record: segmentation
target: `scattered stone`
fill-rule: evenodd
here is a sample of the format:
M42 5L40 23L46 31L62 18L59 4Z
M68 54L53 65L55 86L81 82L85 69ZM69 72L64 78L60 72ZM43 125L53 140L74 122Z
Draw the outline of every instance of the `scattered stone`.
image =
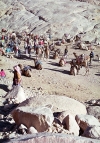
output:
M87 112L88 114L93 116L98 119L100 118L100 106L91 106L87 107Z
M76 115L76 117L75 118L79 126L83 131L86 130L87 127L95 125L98 126L100 126L100 123L99 122L94 116L90 115Z
M36 129L34 127L30 127L27 132L29 134L31 134L38 133Z
M22 124L18 127L18 129L17 130L19 134L26 134L27 130L27 127Z
M95 139L99 139L100 141L100 126L94 126L90 127L87 127L82 136L91 138Z
M23 88L20 86L15 86L5 95L6 99L7 97L9 102L11 99L15 99L16 103L20 103L25 100L26 100L26 98Z

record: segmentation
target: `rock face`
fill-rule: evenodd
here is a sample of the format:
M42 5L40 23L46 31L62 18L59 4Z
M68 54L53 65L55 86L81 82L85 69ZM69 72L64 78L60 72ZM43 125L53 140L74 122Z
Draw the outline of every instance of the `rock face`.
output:
M36 134L31 135L23 136L17 139L13 139L8 142L17 143L37 143L35 142L44 143L68 143L66 142L70 143L74 143L72 142L77 143L100 143L100 140L92 139L81 137L70 136L65 134L56 134L52 133L54 134L49 133L51 134L47 133L39 133L38 135Z
M43 34L47 36L48 36L48 31L52 31L51 32L52 37L62 37L64 33L68 33L72 36L74 36L79 33L83 33L82 36L83 40L90 41L90 42L96 39L97 37L97 43L99 43L100 41L100 5L100 1L98 0L61 0L63 1L58 0L54 1L52 0L46 1L48 0L41 1L43 0L27 0L29 1L23 0L1 0L0 3L0 10L1 8L0 15L0 29L4 28L8 30L8 31L12 31L12 30L21 32L23 31L32 32L35 34Z
M50 108L44 107L39 108L35 109L31 108L27 106L25 107L21 107L17 108L11 112L12 115L17 125L23 124L28 128L30 128L32 125L38 132L42 132L45 131L51 126L54 119L53 114Z
M34 108L35 108L43 106L49 105L49 104L53 106L52 111L55 112L59 112L66 111L66 115L65 115L66 117L69 113L75 116L75 115L80 114L86 115L85 114L87 113L85 105L84 105L81 103L71 98L69 98L64 96L50 95L42 95L44 96L39 95L38 96L32 97L23 102L19 104L19 107L25 106L23 107L28 106Z

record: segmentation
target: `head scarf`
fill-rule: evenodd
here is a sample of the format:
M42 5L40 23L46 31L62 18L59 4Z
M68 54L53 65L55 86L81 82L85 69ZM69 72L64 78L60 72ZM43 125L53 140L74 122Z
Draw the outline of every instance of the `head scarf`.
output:
M17 65L13 67L14 69L15 70L21 75L20 67Z

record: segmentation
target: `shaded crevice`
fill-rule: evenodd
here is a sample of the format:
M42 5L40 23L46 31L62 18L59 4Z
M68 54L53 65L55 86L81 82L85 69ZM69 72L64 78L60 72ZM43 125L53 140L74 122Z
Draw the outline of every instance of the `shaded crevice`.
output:
M39 20L44 20L42 21L48 22L46 19L41 16L39 16Z
M20 2L20 4L22 4L25 8L25 10L31 13L32 14L33 14L38 17L39 17L39 20L43 20L44 22L48 22L44 17L35 15L38 13L38 12L35 14L33 10L30 10L25 7L23 3Z

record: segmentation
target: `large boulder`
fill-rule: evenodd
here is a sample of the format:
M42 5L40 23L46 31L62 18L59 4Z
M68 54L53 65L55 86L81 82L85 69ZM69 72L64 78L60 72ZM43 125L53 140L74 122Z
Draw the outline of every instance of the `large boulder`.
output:
M23 124L28 128L32 127L33 126L38 132L42 132L45 131L51 126L54 119L53 114L50 108L44 107L42 107L35 109L31 107L27 106L23 107L19 107L13 110L11 113L17 125Z
M7 142L12 143L10 142L19 143L23 143L21 142L28 143L37 143L35 142L42 143L74 143L72 142L77 143L100 143L100 140L95 139L91 139L83 137L77 137L70 135L63 134L51 133L37 133L39 134L26 135L28 136L24 135L20 137L15 139L11 139L11 140Z
M74 99L64 96L54 95L37 95L39 96L32 97L28 99L27 99L23 102L19 104L19 107L25 106L23 107L28 106L34 108L40 107L42 106L51 105L53 106L52 109L53 112L60 112L65 111L67 112L66 117L68 114L68 113L72 114L74 116L78 114L82 114L85 115L87 113L85 105L84 105L78 101Z
M78 124L83 131L86 130L87 127L95 125L98 126L100 126L100 121L99 123L98 118L97 120L94 116L90 115L76 115L76 117L75 118Z
M15 103L20 103L24 101L25 99L26 101L26 96L24 90L21 86L14 86L5 96L6 98L12 100L13 99L17 102Z

